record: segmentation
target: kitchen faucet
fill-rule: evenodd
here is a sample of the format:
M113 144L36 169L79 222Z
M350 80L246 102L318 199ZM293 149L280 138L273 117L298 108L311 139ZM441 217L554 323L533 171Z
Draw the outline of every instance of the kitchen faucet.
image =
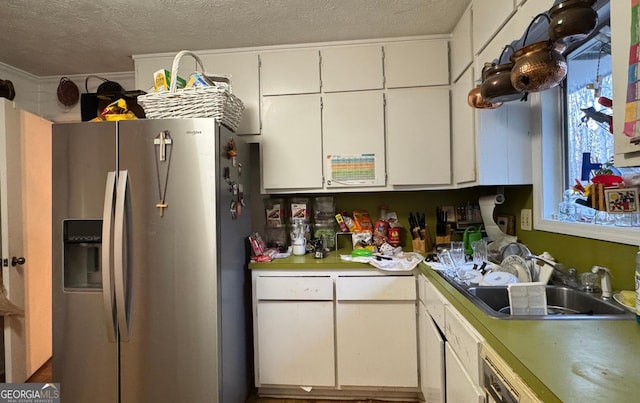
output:
M612 297L612 292L611 279L612 275L609 269L605 267L594 265L592 268L592 272L596 274L601 271L603 272L601 279L602 299L608 299Z

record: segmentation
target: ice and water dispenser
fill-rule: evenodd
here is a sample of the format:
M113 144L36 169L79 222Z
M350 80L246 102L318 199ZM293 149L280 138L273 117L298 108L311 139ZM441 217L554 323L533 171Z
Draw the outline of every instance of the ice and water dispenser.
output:
M101 290L102 286L101 257L102 233L102 220L64 220L63 224L64 260L63 271L64 269L64 287L65 291L82 291Z

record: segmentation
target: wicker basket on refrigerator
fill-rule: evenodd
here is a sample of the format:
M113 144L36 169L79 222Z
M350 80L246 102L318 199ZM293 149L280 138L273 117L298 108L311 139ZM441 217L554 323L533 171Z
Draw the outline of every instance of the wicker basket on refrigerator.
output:
M177 75L182 57L186 55L192 56L205 76L211 76L206 73L202 62L197 55L189 51L181 51L174 58L172 67L170 87L168 91L145 94L138 97L138 102L143 106L146 117L152 119L175 118L214 118L233 131L237 130L244 108L242 101L232 93L230 84L221 86L194 87L182 89L177 89Z

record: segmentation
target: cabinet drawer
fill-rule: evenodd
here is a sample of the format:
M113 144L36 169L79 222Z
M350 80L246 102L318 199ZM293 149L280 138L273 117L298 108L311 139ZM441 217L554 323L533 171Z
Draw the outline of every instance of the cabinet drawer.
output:
M449 306L445 306L445 336L452 349L455 351L457 356L472 380L477 385L481 385L480 351L482 342L482 338L476 332L460 315Z
M329 277L258 277L256 280L256 296L257 300L333 300L333 280Z
M395 276L373 277L338 277L336 281L336 300L416 300L416 281L414 276Z
M428 280L425 280L424 285L424 303L428 313L432 316L434 320L440 329L444 329L445 325L445 313L444 308L446 304L446 301L444 297Z
M426 299L425 297L426 287L426 283L427 281L424 275L418 275L417 281L418 297L419 301L425 304Z

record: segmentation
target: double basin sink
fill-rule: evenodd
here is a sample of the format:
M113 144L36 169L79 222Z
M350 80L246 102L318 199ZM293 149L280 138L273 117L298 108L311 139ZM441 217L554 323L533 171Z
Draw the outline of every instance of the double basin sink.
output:
M508 290L507 286L476 286L468 287L457 282L453 279L439 272L446 280L462 293L465 297L486 314L492 317L500 319L553 320L582 319L635 319L635 315L624 308L613 300L600 298L600 294L592 294L576 289L560 285L546 285L547 309L547 315L510 315L510 308Z

